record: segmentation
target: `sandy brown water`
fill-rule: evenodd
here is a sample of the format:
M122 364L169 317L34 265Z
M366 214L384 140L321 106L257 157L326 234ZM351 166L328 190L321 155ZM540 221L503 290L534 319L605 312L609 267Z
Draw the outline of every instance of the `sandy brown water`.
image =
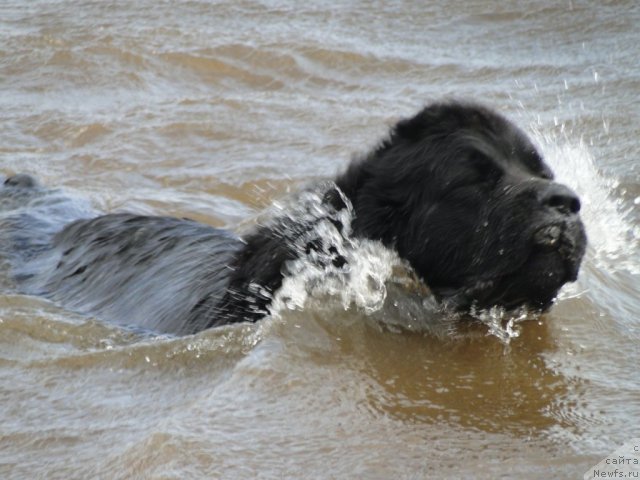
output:
M69 312L42 299L18 294L3 269L0 276L0 479L377 478L581 478L587 469L628 440L640 436L640 127L640 4L634 1L512 1L296 3L275 1L93 2L4 0L0 4L0 174L25 172L90 202L97 210L181 215L240 231L265 207L309 180L330 177L344 167L351 156L372 147L395 119L412 113L430 100L456 96L482 101L503 111L536 139L560 179L580 193L590 245L578 283L566 287L550 314L517 325L520 335L507 341L484 325L450 327L421 310L419 297L391 292L384 308L372 313L325 298L309 302L303 310L283 311L257 324L225 327L182 338L143 335Z

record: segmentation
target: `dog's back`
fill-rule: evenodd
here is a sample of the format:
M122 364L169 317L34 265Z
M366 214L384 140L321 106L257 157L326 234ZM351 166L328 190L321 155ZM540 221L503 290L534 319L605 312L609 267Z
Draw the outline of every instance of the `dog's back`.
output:
M29 176L16 176L6 180L0 189L0 253L9 263L11 274L21 292L45 296L74 310L118 323L166 333L184 334L201 330L202 306L215 306L226 291L232 271L228 268L234 255L244 244L241 240L228 232L185 219L118 214L103 215L95 218L95 212L63 196L59 192L39 187Z

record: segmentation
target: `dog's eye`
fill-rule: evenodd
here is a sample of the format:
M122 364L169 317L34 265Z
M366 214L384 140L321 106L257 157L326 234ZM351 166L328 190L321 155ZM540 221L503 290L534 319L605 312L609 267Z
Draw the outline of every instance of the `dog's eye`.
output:
M453 180L445 184L448 190L457 194L461 191L467 192L471 189L476 190L485 190L493 188L498 182L503 174L501 167L489 157L479 152L473 152L465 159L459 167L459 174Z
M498 181L502 175L502 170L493 159L479 152L475 152L471 156L470 162L477 176L478 182L489 182L494 183Z

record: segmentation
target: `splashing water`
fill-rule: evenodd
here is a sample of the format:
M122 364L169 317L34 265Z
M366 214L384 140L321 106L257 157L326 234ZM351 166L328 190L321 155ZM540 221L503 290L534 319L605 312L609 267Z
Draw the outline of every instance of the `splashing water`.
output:
M640 248L640 227L634 226L631 220L632 207L623 207L622 200L614 198L613 193L619 184L617 180L604 176L598 169L591 153L583 141L573 142L565 135L561 138L551 133L543 133L536 127L532 127L534 138L542 148L545 158L556 174L558 181L566 184L576 191L581 198L583 206L581 214L587 230L589 245L588 253L592 258L592 262L597 268L609 271L624 270L633 274L640 274L640 269L630 252L638 252Z
M521 333L521 325L524 321L537 320L540 313L531 311L525 308L520 308L514 311L508 311L501 307L495 306L489 309L477 310L473 307L469 313L474 318L478 320L488 327L487 335L492 335L499 339L503 344L508 345L512 339L519 337Z
M345 310L355 307L367 314L380 310L383 306L387 295L386 283L392 275L394 266L400 265L401 261L395 252L386 248L379 242L351 237L352 205L330 181L304 191L285 206L279 204L278 208L293 220L292 224L302 224L312 226L309 230L297 238L295 247L300 253L300 257L285 264L286 276L269 309L273 316L284 310L301 310L313 303L314 308L322 308L328 296ZM323 197L329 187L339 192L345 208L337 209L326 203ZM308 249L310 243L316 244L314 249Z

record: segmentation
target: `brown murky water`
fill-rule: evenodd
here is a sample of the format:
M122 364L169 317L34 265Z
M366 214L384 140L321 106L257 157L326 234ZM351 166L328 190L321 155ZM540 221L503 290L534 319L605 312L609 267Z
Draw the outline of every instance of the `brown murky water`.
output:
M326 299L308 302L303 310L284 311L255 325L226 327L183 338L149 337L67 312L42 299L16 294L5 272L0 278L0 477L9 479L168 478L524 478L581 478L588 468L640 432L640 178L638 139L640 120L640 4L634 1L455 2L312 2L304 5L277 1L200 2L4 1L0 3L0 167L4 175L25 171L90 202L96 209L186 216L218 226L240 229L266 205L308 180L333 176L355 154L372 146L396 117L410 114L430 100L454 95L484 101L504 111L536 138L560 178L580 193L591 244L579 281L565 289L551 314L516 325L520 335L505 339L487 326L448 328L430 324L417 299L390 294L385 307L373 313ZM350 295L368 295L353 285Z

